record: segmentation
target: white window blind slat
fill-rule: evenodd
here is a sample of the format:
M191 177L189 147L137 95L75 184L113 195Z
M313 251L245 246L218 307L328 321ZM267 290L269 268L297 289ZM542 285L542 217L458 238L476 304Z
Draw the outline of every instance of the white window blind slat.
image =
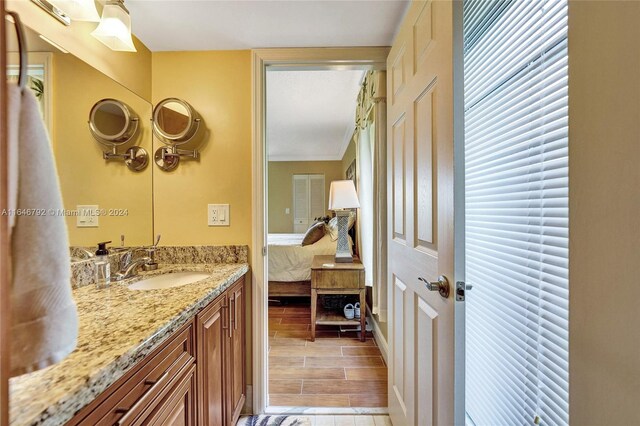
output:
M466 280L475 287L466 298L466 408L468 416L476 425L515 424L532 424L537 415L543 424L564 425L569 424L568 387L568 121L567 0L463 0L465 121L465 236Z

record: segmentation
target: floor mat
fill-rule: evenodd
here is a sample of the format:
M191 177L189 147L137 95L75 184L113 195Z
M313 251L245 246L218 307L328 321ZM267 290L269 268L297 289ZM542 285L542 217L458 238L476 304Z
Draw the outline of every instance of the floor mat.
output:
M309 417L299 416L266 415L265 415L261 415L257 416L249 416L240 418L236 426L311 426L311 420Z

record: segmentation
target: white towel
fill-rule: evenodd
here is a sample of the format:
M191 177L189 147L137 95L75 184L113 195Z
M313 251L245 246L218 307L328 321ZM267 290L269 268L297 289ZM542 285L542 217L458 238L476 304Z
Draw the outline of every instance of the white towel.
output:
M18 168L9 169L9 195L13 197L8 202L22 213L30 209L38 215L18 215L14 217L11 239L12 249L12 289L11 298L12 314L11 337L11 375L15 376L43 368L60 361L75 349L77 343L78 327L77 309L72 296L69 246L67 230L64 216L56 214L63 206L52 149L34 96L29 89L22 90L11 84L9 90L9 160L15 162L17 157Z

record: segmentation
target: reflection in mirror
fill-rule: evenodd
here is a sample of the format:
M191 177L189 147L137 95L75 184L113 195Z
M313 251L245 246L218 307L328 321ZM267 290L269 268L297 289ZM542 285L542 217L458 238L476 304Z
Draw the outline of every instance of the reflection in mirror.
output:
M126 150L124 154L118 153L117 147L127 143L133 139L138 129L139 119L131 109L124 103L115 99L102 99L95 104L90 111L89 120L89 128L94 138L99 142L111 148L111 152L104 152L102 157L106 160L119 160L124 161L125 165L131 170L137 172L142 171L147 166L149 157L147 152L144 148L137 146L132 146Z
M152 145L152 130L150 121L152 110L150 103L71 54L65 53L41 39L35 31L25 27L29 52L29 74L32 78L30 86L40 103L48 128L57 168L66 215L70 244L74 246L88 247L93 252L98 241L120 241L120 235L125 235L128 247L152 244L152 167L133 173L119 161L104 161L103 154L112 152L111 147L96 143L87 123L87 116L97 102L106 99L117 99L127 106L133 118L133 111L140 118L137 122L138 131L132 132L127 124L126 113L113 104L107 103L95 112L96 129L104 136L114 137L119 140L127 133L131 133L129 140L121 143L119 150L124 153L133 148L132 156L138 158L137 146L150 152ZM13 31L8 31L9 80L17 63L17 45ZM96 215L89 220L82 220L77 216L78 206L95 207Z
M89 120L89 125L92 132L97 139L102 142L106 141L112 144L119 144L126 143L133 135L137 129L137 125L138 117L133 115L127 105L120 101L113 99L104 99L97 102L91 109Z

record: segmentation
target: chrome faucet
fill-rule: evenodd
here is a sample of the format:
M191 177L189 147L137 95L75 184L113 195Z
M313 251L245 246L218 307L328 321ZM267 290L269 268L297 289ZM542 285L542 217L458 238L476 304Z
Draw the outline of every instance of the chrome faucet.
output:
M76 247L76 250L80 252L88 259L95 257L95 256L94 252L87 249L83 247Z
M145 265L151 261L151 258L144 256L146 257L139 258L132 261L125 267L115 274L114 278L117 282L135 276L136 271L139 266Z
M120 270L115 274L114 279L117 281L129 278L135 275L138 266L142 266L145 271L149 271L157 269L158 265L155 261L155 253L161 236L158 235L155 243L151 246L132 248L122 255L120 262ZM133 255L139 251L147 251L147 256L133 260Z

